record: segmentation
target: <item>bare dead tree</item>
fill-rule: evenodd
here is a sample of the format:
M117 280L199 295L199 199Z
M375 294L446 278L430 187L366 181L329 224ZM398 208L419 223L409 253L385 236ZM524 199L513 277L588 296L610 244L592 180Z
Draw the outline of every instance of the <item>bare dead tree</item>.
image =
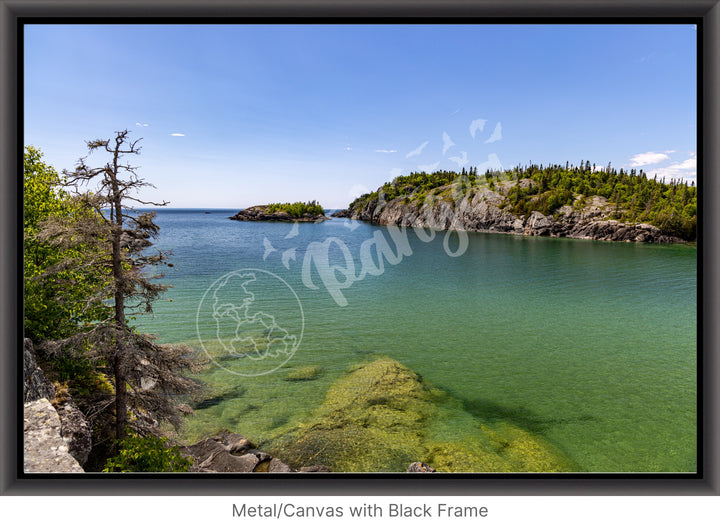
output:
M112 317L93 323L73 337L45 346L48 351L82 350L84 356L103 361L114 388L115 436L119 440L125 437L129 411L132 427L141 433L151 431L158 421L168 421L177 426L182 421L172 397L190 392L196 385L184 375L199 368L188 346L157 345L151 336L139 333L127 324L127 314L134 312L152 312L152 304L167 287L156 281L162 275L150 273L149 267L165 264L169 254L162 251L146 252L151 238L157 235L159 228L154 222L155 212L137 211L132 205L164 206L167 202L144 201L137 195L138 190L151 185L137 175L138 168L126 162L126 157L140 154L139 139L132 141L126 130L117 132L114 139L100 139L87 142L90 154L105 151L109 160L104 165L93 167L88 164L87 157L81 158L73 171L64 171L65 186L75 188L74 198L92 209L98 216L70 223L66 220L49 220L41 234L42 238L65 248L82 247L86 253L74 254L55 268L83 268L103 272L109 277L105 292L94 294L95 301L112 301Z

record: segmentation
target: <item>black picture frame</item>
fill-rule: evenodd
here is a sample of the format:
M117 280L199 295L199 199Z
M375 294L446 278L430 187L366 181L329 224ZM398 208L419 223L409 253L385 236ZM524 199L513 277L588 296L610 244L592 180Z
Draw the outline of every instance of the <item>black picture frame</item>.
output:
M200 2L149 0L116 0L112 2L80 0L44 1L0 0L0 62L2 66L0 106L0 194L1 260L0 353L0 441L0 493L15 495L216 495L241 494L270 495L415 495L578 495L711 495L720 493L720 451L718 335L715 325L720 314L716 271L720 268L718 215L714 206L720 205L719 184L713 177L718 174L720 67L720 0L612 0L590 1L568 0L446 0L350 0L339 3L332 0L267 0L261 3L244 0L207 0ZM17 83L22 73L21 29L25 23L130 22L228 22L235 18L253 22L405 22L409 23L466 22L530 22L657 23L679 21L698 23L699 57L698 183L701 188L701 218L698 241L698 299L701 358L698 409L701 428L699 472L695 475L516 474L493 477L470 474L436 475L384 475L334 474L330 476L264 476L169 474L84 475L34 474L31 478L21 473L22 433L22 409L18 408L22 318L20 314L22 290L18 259L21 248L22 213L18 185L22 159L22 116Z

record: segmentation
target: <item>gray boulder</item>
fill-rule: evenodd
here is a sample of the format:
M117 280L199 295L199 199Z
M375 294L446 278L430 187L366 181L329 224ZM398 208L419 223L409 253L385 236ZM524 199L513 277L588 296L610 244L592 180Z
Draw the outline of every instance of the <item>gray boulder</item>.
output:
M60 417L46 397L24 404L24 471L30 473L84 473L83 469L78 462L68 451L68 446L61 436Z
M56 404L55 408L59 416L61 424L61 435L68 448L69 453L78 461L80 465L85 465L92 447L92 429L90 424L84 415L79 409L71 398L67 396L62 404Z
M23 373L24 377L23 386L23 391L24 403L35 401L42 398L51 399L55 396L56 391L54 386L48 381L42 369L37 366L35 356L33 344L31 340L27 338L24 341L23 364Z
M275 458L272 458L269 465L268 472L273 473L278 473L292 472L296 471L283 462Z
M92 445L92 428L88 421L67 392L56 390L55 386L48 381L42 369L37 365L32 341L26 338L24 342L23 367L24 375L24 403L33 402L43 398L52 401L51 405L55 408L59 417L61 426L60 433L69 453L82 465L86 464Z
M427 464L422 462L414 462L408 467L407 472L410 473L433 473L437 471Z
M190 471L199 472L253 472L258 464L265 461L269 461L271 457L265 453L253 450L253 446L247 439L240 435L226 431L222 431L214 436L182 449L184 453L194 459Z

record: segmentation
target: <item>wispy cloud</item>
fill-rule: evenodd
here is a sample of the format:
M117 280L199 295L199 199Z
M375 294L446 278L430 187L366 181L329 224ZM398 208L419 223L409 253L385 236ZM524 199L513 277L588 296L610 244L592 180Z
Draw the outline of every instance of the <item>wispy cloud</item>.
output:
M354 184L348 191L347 197L354 199L362 195L370 192L369 188L362 184Z
M397 151L398 150L390 149L376 149L375 152L382 153L396 153Z
M488 120L482 119L477 119L472 121L469 128L471 136L474 140L476 132L478 131L482 132L487 121Z
M653 152L644 152L646 153L636 154L630 158L632 168L633 167L643 166L650 165L654 165L671 158L665 153Z
M185 135L186 134L178 133L171 133L170 136L179 137L184 137Z
M674 163L666 167L650 170L646 170L647 176L656 175L660 180L662 178L688 181L695 180L697 176L697 158L695 154L693 156L680 162Z
M415 149L409 152L406 156L406 158L410 158L417 155L421 154L424 149L429 143L429 141L426 141L423 143Z
M135 122L137 123L134 125L141 127L147 127L150 125L146 123Z
M347 145L344 149L344 151L352 151L352 147L348 146Z
M493 143L502 139L502 127L500 122L499 121L496 125L494 130L490 137L484 142L486 143Z
M418 169L423 172L432 172L436 170L439 166L440 165L440 161L438 161L430 165L418 165Z
M445 155L448 149L455 145L455 144L451 139L449 135L445 132L444 131L442 136L443 140L443 155Z

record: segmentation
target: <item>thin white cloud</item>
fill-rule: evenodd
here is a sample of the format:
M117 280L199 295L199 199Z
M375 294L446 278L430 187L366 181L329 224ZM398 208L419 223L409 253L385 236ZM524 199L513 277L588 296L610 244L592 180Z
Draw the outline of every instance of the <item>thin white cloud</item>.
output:
M449 161L450 160L457 163L460 168L469 162L467 158L467 152L463 151L461 151L461 157L449 157Z
M630 158L631 164L632 167L645 166L650 165L654 165L671 158L666 153L652 152L644 152L646 153L636 154Z
M429 141L426 141L423 143L415 149L410 152L406 155L406 158L410 158L417 155L421 154L424 149L429 143Z
M484 142L486 143L493 143L502 139L502 127L500 122L499 121L496 125L494 130L490 137Z
M443 155L445 155L448 149L455 145L455 143L454 143L446 132L443 132L442 139L443 137Z
M697 177L697 160L696 156L691 156L693 157L675 163L663 168L654 169L645 171L648 176L657 175L658 179L671 179L689 181L694 181Z
M136 122L136 126L143 127L148 127L149 125L150 124L144 123Z
M369 188L362 184L354 184L349 190L347 196L352 200L358 197L370 192Z
M440 165L440 161L438 161L434 163L429 165L418 165L418 169L423 172L434 172L439 166Z
M376 149L375 152L380 153L396 153L397 151L398 150L388 149Z
M344 151L352 151L352 147L348 146L347 145L344 149Z
M482 119L477 119L472 121L469 128L472 138L475 139L475 135L477 131L478 131L482 132L487 121L488 120Z
M170 136L179 137L184 137L185 135L186 134L178 133L171 133Z

